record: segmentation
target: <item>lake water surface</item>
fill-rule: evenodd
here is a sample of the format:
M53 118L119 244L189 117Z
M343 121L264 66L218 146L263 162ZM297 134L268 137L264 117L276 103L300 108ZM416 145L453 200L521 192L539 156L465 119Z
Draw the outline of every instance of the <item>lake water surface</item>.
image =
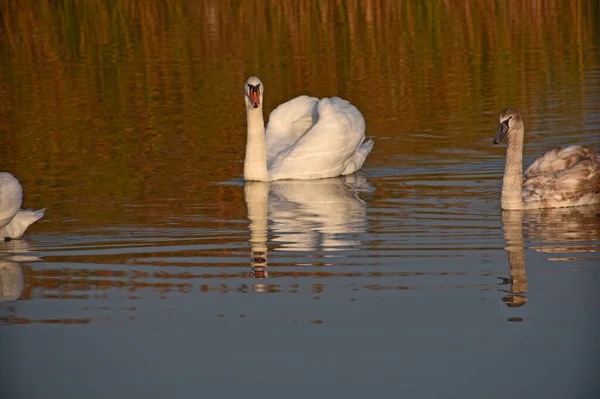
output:
M492 145L501 109L509 106L521 110L526 127L525 164L558 145L579 144L600 148L600 5L594 1L321 1L94 1L12 2L0 6L0 170L13 173L24 186L24 208L47 208L46 216L29 228L24 239L0 243L0 391L3 398L327 397L496 398L594 398L599 396L600 343L600 206L504 213L499 209L505 147ZM265 112L296 95L341 96L360 108L375 146L361 172L338 179L243 183L242 172L246 133L243 85L255 73L265 85Z

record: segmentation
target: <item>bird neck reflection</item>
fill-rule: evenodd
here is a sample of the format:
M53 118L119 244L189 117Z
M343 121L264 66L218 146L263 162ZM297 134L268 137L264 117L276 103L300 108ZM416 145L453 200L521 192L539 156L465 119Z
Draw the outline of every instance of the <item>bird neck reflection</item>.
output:
M267 240L268 218L268 203L269 183L265 182L249 181L245 183L244 191L247 210L247 215L250 222L249 228L250 232L251 261L250 264L251 268L250 275L254 278L260 279L268 277L267 266Z
M510 268L510 279L502 278L504 284L510 283L510 289L503 299L504 303L510 307L519 307L524 305L528 300L524 294L527 292L527 284L523 229L523 211L503 211L502 216L502 221L506 246Z

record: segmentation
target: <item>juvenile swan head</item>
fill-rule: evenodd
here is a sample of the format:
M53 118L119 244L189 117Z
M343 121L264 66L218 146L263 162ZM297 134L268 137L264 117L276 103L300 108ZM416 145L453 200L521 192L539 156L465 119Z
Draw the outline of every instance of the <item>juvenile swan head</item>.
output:
M245 93L246 105L249 109L249 107L258 108L262 106L263 98L264 88L260 79L255 76L251 76L246 82L245 89Z
M499 143L505 138L503 137L508 136L506 141L510 140L511 133L519 127L522 132L523 123L519 111L515 109L507 108L500 113L499 120L500 123L498 128L497 133L493 141L495 145Z

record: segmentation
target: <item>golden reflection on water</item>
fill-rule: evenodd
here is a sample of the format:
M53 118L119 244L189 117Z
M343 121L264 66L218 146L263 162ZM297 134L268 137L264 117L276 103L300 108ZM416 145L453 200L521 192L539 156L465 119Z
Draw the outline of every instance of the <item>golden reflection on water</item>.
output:
M282 283L282 278L344 279L344 290L439 290L445 288L494 289L492 283L430 282L426 278L486 277L491 271L446 268L444 261L471 252L497 249L489 214L498 215L503 150L490 145L498 111L508 105L519 108L527 118L526 158L548 149L556 142L598 144L594 129L600 124L597 107L599 53L597 34L600 27L597 3L582 0L484 1L363 1L267 0L259 2L91 1L9 2L0 15L0 170L9 170L23 182L26 207L49 208L46 217L29 230L47 242L35 251L47 253L42 260L14 258L28 252L0 243L1 253L14 254L0 261L4 301L40 299L105 299L114 294L131 301L154 295L161 299L180 293L321 293L329 288L323 283ZM295 95L340 96L357 105L367 120L367 134L375 138L375 148L366 163L368 196L348 181L305 183L323 185L317 190L289 183L239 185L246 134L241 87L249 74L259 74L266 85L266 111ZM522 222L502 217L510 266L511 295L526 299L525 238L533 242L531 249L558 254L553 259L596 260L581 254L598 252L598 218L577 211L526 213ZM378 269L384 257L406 259L435 258L445 269ZM14 322L88 323L95 318L23 318L13 315ZM319 255L301 258L307 265L281 254L296 251ZM351 268L326 268L344 256ZM357 278L382 278L381 282L355 283ZM247 269L248 232L250 237L250 274ZM284 262L269 264L274 251ZM113 309L134 312L134 307L118 306ZM366 267L367 256L376 267ZM100 310L90 305L84 312Z
M305 93L317 96L339 95L358 105L367 120L368 134L381 139L369 161L372 166L388 165L391 159L433 156L437 159L455 159L444 149L468 146L481 156L495 151L479 137L484 125L493 119L486 114L510 105L521 108L529 118L543 124L549 108L554 114L555 123L583 129L589 106L584 83L586 71L599 63L599 53L589 50L599 26L592 1L536 1L514 4L508 0L492 3L487 1L425 2L381 0L320 2L316 0L243 2L117 1L114 5L94 0L82 2L37 2L25 7L19 2L10 2L1 16L0 59L4 78L0 84L0 137L7 144L0 148L3 169L9 169L24 182L29 201L40 206L85 199L91 209L104 205L105 213L92 210L90 226L119 211L115 200L124 197L146 202L169 195L181 198L215 199L206 184L211 181L226 181L240 176L243 154L245 136L241 89L248 74L259 73L267 87L266 108L270 110L289 97ZM553 101L556 86L567 101ZM72 216L67 212L48 206L59 217ZM540 110L540 97L551 100ZM76 194L68 188L71 184L79 187Z
M333 279L347 279L343 286L349 294L359 291L419 291L453 289L474 289L482 291L493 289L492 284L451 284L432 285L429 278L461 276L470 279L475 274L481 277L489 276L489 271L384 271L366 268L354 268L348 271L332 271L318 267L327 265L327 258L320 259L305 270L300 265L274 265L273 271L267 272L268 251L276 251L287 242L279 238L286 234L285 226L289 226L291 235L303 233L307 236L293 241L299 245L334 244L333 249L339 249L340 245L361 246L357 239L365 230L364 203L356 189L367 183L358 176L348 177L314 182L315 187L326 185L332 189L315 192L305 186L298 192L293 182L269 183L247 183L245 187L249 225L251 258L250 263L252 282L237 282L248 277L248 273L238 269L231 271L222 268L217 272L199 272L197 267L182 271L167 267L152 271L121 268L103 269L101 265L85 268L38 268L35 264L44 260L32 254L27 240L16 240L0 243L2 255L0 262L0 299L5 302L19 300L105 300L117 293L131 303L151 297L165 299L175 294L246 294L251 292L301 294L311 293L316 298L327 290L327 282ZM502 226L508 257L509 277L503 277L499 290L505 292L503 300L508 307L517 308L528 303L528 281L526 273L526 249L557 255L548 260L596 260L589 256L597 253L600 236L600 205L573 208L502 212ZM97 321L110 320L111 316L96 316L100 314L121 314L130 319L135 319L136 306L85 306L81 307L82 313L95 316L64 318L30 318L21 316L9 306L7 315L0 317L4 324L51 323L60 324L87 324ZM277 279L285 277L320 279L324 282L308 284L279 283ZM309 214L311 226L304 230L298 229L295 222ZM335 205L346 220L337 220L335 212L320 212L320 210ZM335 240L315 239L315 230L322 234L340 235ZM374 282L356 283L355 278L384 278L381 283ZM593 270L593 266L578 263L574 270ZM511 317L508 321L522 321L523 317ZM280 212L287 212L284 218Z
M180 273L163 271L149 272L134 270L72 269L35 269L32 265L41 258L27 255L28 245L26 241L16 240L3 243L2 273L3 300L28 299L35 297L88 298L94 297L97 291L113 288L125 289L132 293L150 287L162 293L173 292L186 293L198 289L202 292L248 292L245 283L238 286L201 284L197 286L191 280L239 278L248 275L244 273L225 273L219 274L184 272ZM527 279L525 273L525 235L532 244L529 248L536 251L554 254L595 253L600 234L598 229L600 206L572 208L502 212L502 222L510 270L511 294L523 294L527 292ZM265 258L260 260L252 259L250 265L266 269L269 246L276 250L280 242L276 239L268 239L268 196L268 183L252 183L246 188L259 189L249 195L248 205L251 235L255 240L251 241L251 253ZM394 272L384 272L374 271L339 273L332 272L300 271L289 272L275 271L272 277L295 276L309 276L322 278L362 276L381 277L389 276L464 275L464 272L443 272L435 273L402 271ZM341 224L337 227L347 226L350 230L357 227L353 224ZM364 286L372 289L385 287L374 284ZM42 290L35 296L31 292L32 287ZM278 291L285 290L284 286L273 285ZM339 179L331 179L333 184L342 183ZM172 280L191 281L173 284ZM353 185L346 188L354 195ZM90 292L86 294L71 294L71 292ZM323 222L322 218L315 218L314 222ZM311 234L313 229L307 229L305 234ZM26 284L19 283L23 278L23 273ZM135 281L149 279L155 282ZM349 240L350 245L355 245L355 241ZM52 290L60 294L48 294ZM291 284L292 290L299 286ZM537 243L548 243L542 247ZM295 228L290 232L298 232ZM336 245L341 241L335 240Z

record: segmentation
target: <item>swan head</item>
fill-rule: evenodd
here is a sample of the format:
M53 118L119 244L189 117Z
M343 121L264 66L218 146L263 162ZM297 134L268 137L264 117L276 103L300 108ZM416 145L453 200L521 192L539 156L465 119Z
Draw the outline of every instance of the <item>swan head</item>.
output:
M505 136L509 136L507 138L508 141L511 138L509 133L517 128L521 128L518 130L522 130L522 123L521 117L519 111L515 109L507 108L500 113L499 118L500 123L498 127L497 133L493 141L494 144L497 144L501 142Z
M252 76L246 81L245 90L245 100L247 108L258 108L262 106L263 97L264 89L263 85L260 79L256 76Z

